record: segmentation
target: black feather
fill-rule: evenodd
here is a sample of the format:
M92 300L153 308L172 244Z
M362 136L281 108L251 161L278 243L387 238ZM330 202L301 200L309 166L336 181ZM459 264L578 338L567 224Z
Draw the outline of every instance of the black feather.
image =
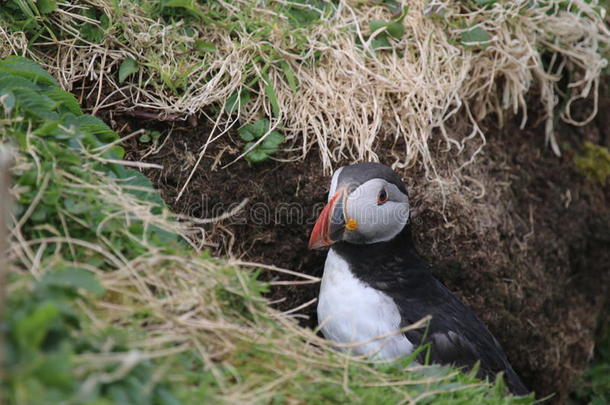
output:
M410 325L430 314L432 317L428 327L406 332L407 338L415 345L430 344L430 360L435 363L450 364L470 370L478 360L481 364L477 375L481 378L489 377L492 381L499 372L504 372L508 387L514 394L526 396L529 392L509 363L500 345L480 319L440 282L432 276L426 263L420 258L415 250L408 225L400 234L390 241L372 244L353 244L341 242L334 245L333 249L347 261L353 274L364 283L383 292L392 298L398 307L401 317L401 327Z
M354 186L360 185L371 179L378 178L383 179L392 184L396 185L399 190L407 195L406 187L398 174L388 167L379 163L371 162L365 162L343 167L338 179L338 184L350 184Z

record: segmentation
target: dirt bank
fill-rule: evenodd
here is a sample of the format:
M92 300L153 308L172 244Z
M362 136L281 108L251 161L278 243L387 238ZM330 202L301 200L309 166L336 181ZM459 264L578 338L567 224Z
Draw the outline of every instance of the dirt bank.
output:
M608 291L610 252L610 187L589 184L572 163L584 140L607 146L610 141L608 117L602 114L592 124L579 128L562 124L559 131L563 157L557 158L544 144L544 128L540 123L518 128L519 117L515 117L501 130L492 119L486 121L487 144L476 163L462 170L474 179L472 184L446 190L445 199L437 185L429 183L420 168L403 169L401 173L409 186L413 204L423 207L423 212L413 223L420 253L432 263L436 275L471 306L503 344L511 361L528 385L541 396L556 392L556 402L564 402L576 376L583 370L592 352L595 326ZM124 134L143 126L165 132L173 125L171 138L159 140L164 144L156 153L146 154L148 146L133 138L126 145L129 159L161 164L165 169L146 172L174 211L204 218L220 215L247 198L249 202L238 215L206 228L208 247L216 254L231 254L257 261L321 276L325 253L307 251L306 244L315 217L325 199L329 178L321 174L321 166L315 152L303 161L284 163L269 161L254 166L243 160L222 169L240 153L243 143L235 134L229 134L210 146L180 200L175 201L194 164L210 130L203 118L182 124L140 120L106 111L105 118ZM291 309L317 297L318 285L275 287L269 295L280 309ZM389 140L378 142L374 149L385 163L392 163ZM301 310L303 325L316 325L314 304ZM448 176L461 162L452 161L438 171ZM434 146L438 158L443 158L443 144ZM607 96L601 100L600 110L610 108ZM486 194L477 197L482 185Z

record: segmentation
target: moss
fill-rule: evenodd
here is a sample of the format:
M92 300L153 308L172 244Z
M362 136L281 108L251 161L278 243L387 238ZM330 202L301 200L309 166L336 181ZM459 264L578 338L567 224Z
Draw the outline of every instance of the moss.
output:
M575 163L580 173L584 175L590 183L605 183L610 173L610 153L606 147L595 145L589 142L584 142L584 153L575 157Z

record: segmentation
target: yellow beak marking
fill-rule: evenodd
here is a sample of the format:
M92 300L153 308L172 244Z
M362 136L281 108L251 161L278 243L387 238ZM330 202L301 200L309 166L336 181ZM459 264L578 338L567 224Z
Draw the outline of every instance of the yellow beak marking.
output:
M358 225L357 221L353 218L349 218L346 222L345 227L345 229L350 230L350 231L358 229Z

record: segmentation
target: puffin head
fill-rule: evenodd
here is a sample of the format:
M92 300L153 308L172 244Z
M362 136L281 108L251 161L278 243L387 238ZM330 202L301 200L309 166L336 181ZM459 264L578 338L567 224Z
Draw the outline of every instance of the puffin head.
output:
M315 224L309 240L309 248L319 248L331 245L340 241L356 244L369 244L387 241L392 239L402 231L409 221L410 210L409 201L406 188L400 177L390 168L378 163L362 163L353 165L341 167L333 175L330 187L328 203L321 213Z

